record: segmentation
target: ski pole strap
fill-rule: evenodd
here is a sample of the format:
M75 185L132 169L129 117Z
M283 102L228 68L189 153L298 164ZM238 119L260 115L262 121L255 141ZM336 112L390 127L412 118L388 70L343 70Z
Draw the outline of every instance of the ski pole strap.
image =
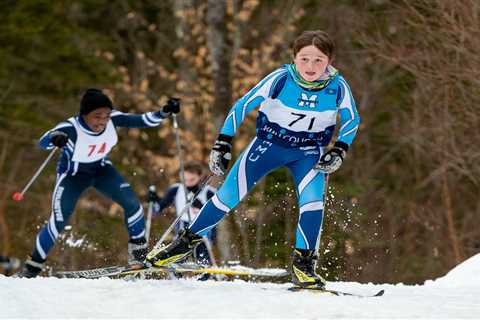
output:
M205 187L207 187L214 175L213 174L209 174L202 180L201 185L201 186L197 191L189 200L173 222L167 229L165 232L155 245L153 249L159 249L163 243L167 236L171 231L177 224L185 213L189 210L191 206L200 193L204 190Z

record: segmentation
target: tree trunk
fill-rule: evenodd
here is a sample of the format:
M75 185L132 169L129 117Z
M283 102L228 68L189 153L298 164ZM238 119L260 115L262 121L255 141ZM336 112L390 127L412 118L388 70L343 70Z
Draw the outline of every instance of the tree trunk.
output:
M207 14L207 42L210 53L214 86L214 113L218 115L214 120L217 127L219 127L231 105L232 97L232 85L230 77L230 69L231 51L228 44L226 1L209 0Z
M462 257L458 238L457 233L454 222L454 215L450 188L448 183L448 179L446 169L442 174L442 191L445 210L446 220L447 218L448 235L450 239L456 265L462 262Z

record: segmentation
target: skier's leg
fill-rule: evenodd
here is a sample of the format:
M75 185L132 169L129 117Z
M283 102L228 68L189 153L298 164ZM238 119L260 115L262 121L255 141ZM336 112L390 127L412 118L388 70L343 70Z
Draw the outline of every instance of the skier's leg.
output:
M73 211L77 201L83 191L90 186L91 180L90 176L78 175L72 176L64 174L58 176L52 198L52 212L48 221L37 235L35 246L30 259L26 261L24 269L19 276L32 277L37 275L42 269L48 254L59 235L63 230L69 219Z
M117 203L124 209L125 223L129 236L128 250L129 254L129 263L132 264L143 262L147 252L147 245L145 235L145 222L143 208L136 195L130 185L118 172L112 165L106 165L97 176L95 180L94 187L103 194L110 198Z
M295 247L300 249L315 250L320 233L323 219L324 199L325 173L313 168L318 158L313 155L287 165L292 173L297 190L297 194L299 207L299 218L296 233L296 242Z
M274 145L270 142L255 138L248 146L236 161L226 178L224 182L217 192L202 208L194 220L189 228L193 233L203 236L207 235L212 228L221 221L221 219L239 203L255 185L261 178L276 168L282 166L285 162L284 153L284 149Z
M261 178L269 172L287 162L285 159L288 155L283 148L273 145L272 143L255 138L238 159L228 174L223 184L216 194L203 206L189 228L185 229L184 233L177 239L164 248L155 248L147 255L147 261L152 264L158 266L162 266L179 261L190 255L195 247L202 241L202 236L206 236L213 227L224 217L226 213L233 209L256 183Z
M312 168L318 159L318 155L313 154L287 165L292 172L297 189L297 193L299 206L299 216L296 234L296 240L294 253L292 279L294 283L303 287L310 286L325 286L325 281L322 277L315 273L315 264L317 244L320 238L321 229L323 218L325 181L325 174Z

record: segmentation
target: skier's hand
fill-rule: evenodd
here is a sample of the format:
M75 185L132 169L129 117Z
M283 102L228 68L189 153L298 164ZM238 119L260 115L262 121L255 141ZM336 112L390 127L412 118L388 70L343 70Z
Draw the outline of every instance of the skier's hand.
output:
M342 142L336 142L333 148L329 150L321 156L318 162L315 166L315 169L320 170L328 174L332 173L339 169L342 164L344 159L346 156L348 148L348 145Z
M169 98L169 99L166 104L167 105L164 105L161 111L168 116L172 114L172 113L176 114L180 112L180 99L176 98Z
M213 146L210 155L209 167L212 173L218 176L224 175L227 171L228 165L232 157L231 152L232 147L231 144L232 137L224 134L220 134Z
M148 201L150 202L154 202L154 203L159 201L159 198L155 191L149 190L148 195Z
M65 146L67 144L68 140L68 135L65 133L61 131L51 131L49 135L51 143L55 146L59 148L61 148Z

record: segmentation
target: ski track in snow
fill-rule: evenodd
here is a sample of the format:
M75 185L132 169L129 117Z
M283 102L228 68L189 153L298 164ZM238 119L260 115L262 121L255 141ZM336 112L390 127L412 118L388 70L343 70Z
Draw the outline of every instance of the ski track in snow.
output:
M477 273L480 268L480 254L462 263L442 278L426 281L424 285L411 286L400 284L363 284L351 282L329 282L327 288L362 294L373 294L381 289L385 289L385 296L369 298L327 296L312 292L291 292L286 290L291 284L253 283L237 280L232 282L198 281L185 279L181 280L140 280L134 281L116 280L103 278L94 280L80 279L60 279L52 278L20 279L0 276L0 318L47 318L51 319L76 318L130 318L155 319L176 318L189 319L219 318L228 319L253 318L338 319L342 318L405 319L421 318L436 319L456 319L461 318L480 319L480 278Z

